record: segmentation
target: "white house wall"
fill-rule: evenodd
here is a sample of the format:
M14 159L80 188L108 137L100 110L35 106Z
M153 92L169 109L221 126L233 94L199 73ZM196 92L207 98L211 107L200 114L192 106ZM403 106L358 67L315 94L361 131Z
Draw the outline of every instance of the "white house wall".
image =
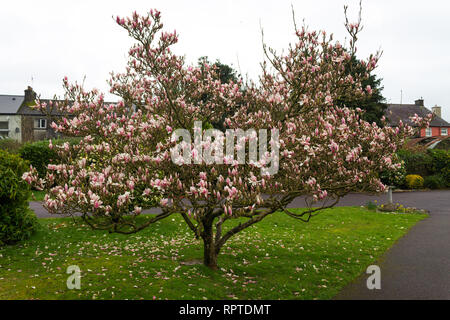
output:
M9 130L8 137L12 139L14 139L20 142L22 138L21 133L21 116L19 115L0 115L0 121L8 121L9 125ZM18 128L18 130L15 129Z

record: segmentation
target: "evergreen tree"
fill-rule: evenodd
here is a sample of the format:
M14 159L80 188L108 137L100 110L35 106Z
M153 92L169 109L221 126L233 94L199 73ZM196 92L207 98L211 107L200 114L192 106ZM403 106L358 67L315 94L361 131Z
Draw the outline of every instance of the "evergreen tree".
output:
M212 64L209 60L207 56L203 56L198 59L198 65L200 68L204 68L205 64L215 67L217 70L218 81L219 79L222 84L227 84L231 82L237 83L241 77L232 67L226 64L221 63L217 58L216 62ZM227 116L232 115L235 110L230 110L224 113L221 117L221 119L211 124L213 127L222 131L225 131L225 127L224 122ZM205 94L202 98L203 101L206 101L209 97Z
M340 106L346 106L353 109L359 108L365 111L363 119L371 123L376 122L378 126L382 126L381 119L385 113L387 107L386 100L381 93L384 88L381 83L382 79L378 77L372 72L368 78L361 82L363 88L370 86L372 90L372 95L357 99L353 98L347 98L339 99L336 103ZM355 79L355 75L363 72L364 68L361 61L354 57L353 57L348 67L348 74L351 74Z

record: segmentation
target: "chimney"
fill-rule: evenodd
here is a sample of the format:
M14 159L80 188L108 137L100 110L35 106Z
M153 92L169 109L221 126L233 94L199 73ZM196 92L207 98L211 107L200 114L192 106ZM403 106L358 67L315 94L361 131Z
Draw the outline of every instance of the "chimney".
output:
M433 108L432 106L432 110L433 114L438 115L436 116L441 117L441 107L436 105Z
M28 86L26 90L24 90L25 94L24 101L26 103L30 102L34 102L36 99L37 94L33 91L32 87Z
M419 98L421 99L415 100L415 105L418 106L424 106L424 102L423 98Z

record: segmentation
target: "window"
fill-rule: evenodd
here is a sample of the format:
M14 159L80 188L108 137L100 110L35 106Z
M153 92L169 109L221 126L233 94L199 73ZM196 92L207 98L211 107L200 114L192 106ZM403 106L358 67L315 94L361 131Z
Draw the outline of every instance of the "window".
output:
M7 121L0 121L0 136L4 137L8 137L9 129L9 122Z
M427 137L431 137L432 135L432 129L428 127L427 129L426 127L425 136Z
M35 128L41 129L45 129L47 126L47 121L48 120L40 118L42 119L35 119Z
M446 128L441 128L441 135L443 136L447 136L448 134L448 129Z

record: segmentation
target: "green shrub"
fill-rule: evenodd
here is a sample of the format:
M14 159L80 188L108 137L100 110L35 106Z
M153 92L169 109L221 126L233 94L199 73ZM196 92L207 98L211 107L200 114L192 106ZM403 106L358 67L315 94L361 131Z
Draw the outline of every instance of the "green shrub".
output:
M1 139L0 142L0 149L3 150L8 151L6 152L17 154L22 145L21 143L13 139L7 138L9 139Z
M405 165L406 174L411 175L420 175L424 177L435 176L440 176L440 178L436 177L428 179L429 187L438 188L437 184L441 186L439 188L450 187L450 150L430 149L426 151L399 150L397 154L404 161Z
M428 151L433 160L431 169L434 174L442 176L444 180L443 187L450 187L450 151L444 150L434 149Z
M48 163L53 163L58 161L58 155L55 149L49 149L49 140L43 140L25 144L19 149L19 154L24 160L28 160L33 167L37 170L41 178L45 177ZM67 142L71 145L79 143L81 138L68 138L64 139L51 140L53 145L59 145Z
M447 167L442 170L441 175L443 178L445 182L445 186L448 187L450 187L450 167Z
M437 144L433 150L437 150L440 149L450 151L450 138L446 138L446 139Z
M447 185L445 178L441 175L437 174L436 175L428 176L424 178L424 186L427 188L434 189L438 189L445 188Z
M27 238L33 233L37 226L37 219L33 211L28 208L28 200L30 196L30 187L22 178L23 173L29 169L29 164L17 155L12 154L0 149L0 240L0 245L11 244Z
M49 148L49 141L45 140L31 143L27 143L20 149L19 154L24 160L28 160L32 166L36 169L40 177L44 177L47 169L47 165L57 159L58 157L57 153L53 150Z
M406 186L410 189L418 189L423 187L424 183L424 179L419 175L407 175L405 179L406 181Z
M427 152L415 152L407 150L399 150L397 154L398 154L399 158L404 161L405 166L406 174L411 175L418 175L425 176L433 174L432 167L433 161L433 157Z
M431 156L432 160L432 170L434 173L438 173L442 171L442 169L443 169L450 166L450 152L445 150L433 149L432 150L428 150L428 154Z
M366 203L366 206L368 210L372 210L373 211L377 209L377 205L371 201L370 201Z

